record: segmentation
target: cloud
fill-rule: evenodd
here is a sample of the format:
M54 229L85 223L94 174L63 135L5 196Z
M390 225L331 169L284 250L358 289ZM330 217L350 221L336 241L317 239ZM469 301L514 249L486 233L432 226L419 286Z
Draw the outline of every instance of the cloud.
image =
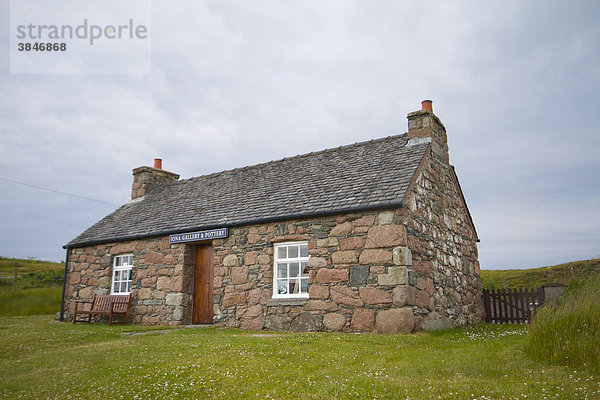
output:
M129 200L132 168L151 164L154 157L163 157L165 169L190 177L407 131L406 114L419 108L421 99L432 98L435 111L448 129L451 162L455 166L481 238L480 259L484 268L546 265L600 253L599 160L595 152L600 144L600 55L597 51L599 5L594 2L579 2L577 7L561 2L527 3L513 1L494 4L467 1L434 3L341 1L316 2L242 1L156 2L152 2L152 73L136 75L10 75L5 66L0 77L4 95L0 97L0 176L119 204ZM0 182L0 255L64 259L62 245L82 231L70 225L87 227L112 210L101 205ZM1 5L0 26L7 30L9 10L6 2ZM0 39L0 50L8 54L8 39Z

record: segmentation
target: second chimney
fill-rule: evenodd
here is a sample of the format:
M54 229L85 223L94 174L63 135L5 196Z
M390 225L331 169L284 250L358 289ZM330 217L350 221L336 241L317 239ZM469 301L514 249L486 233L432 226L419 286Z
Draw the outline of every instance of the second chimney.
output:
M132 186L131 200L142 197L150 190L162 184L176 181L179 179L180 175L162 169L162 159L156 158L154 161L154 168L146 166L139 167L133 170L133 174L134 178Z
M408 134L409 139L430 137L432 141L431 145L433 152L439 156L448 163L449 158L446 129L440 120L433 112L432 100L424 100L422 103L422 110L416 111L408 114L408 125L409 129Z

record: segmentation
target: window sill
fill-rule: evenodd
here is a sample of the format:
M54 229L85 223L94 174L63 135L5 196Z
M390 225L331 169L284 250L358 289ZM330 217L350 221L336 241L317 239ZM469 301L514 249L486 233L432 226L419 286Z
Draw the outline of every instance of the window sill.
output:
M267 301L267 306L302 306L306 304L310 298L306 297L301 297L303 298L271 298L271 299Z

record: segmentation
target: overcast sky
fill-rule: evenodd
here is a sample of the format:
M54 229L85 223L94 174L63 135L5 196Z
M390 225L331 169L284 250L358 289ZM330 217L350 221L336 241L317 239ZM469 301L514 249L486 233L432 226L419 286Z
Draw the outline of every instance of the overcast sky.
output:
M26 75L9 73L9 1L1 0L0 17L0 246L0 256L64 260L63 245L130 198L133 168L152 164L154 157L163 157L163 168L187 178L408 131L406 114L419 109L421 100L432 99L434 111L447 128L451 162L455 167L480 238L479 252L482 268L493 269L534 267L600 256L600 4L596 1L424 1L168 1L152 1L151 74L108 74ZM8 179L106 202L111 205L13 183Z

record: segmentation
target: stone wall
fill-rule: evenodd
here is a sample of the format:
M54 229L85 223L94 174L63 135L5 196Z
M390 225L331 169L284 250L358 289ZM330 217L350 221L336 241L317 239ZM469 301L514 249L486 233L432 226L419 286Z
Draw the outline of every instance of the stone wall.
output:
M119 243L109 243L70 250L65 295L65 320L71 320L75 300L91 300L94 294L109 294L112 278L113 260L114 256L124 254L134 254L134 265L132 269L132 299L130 311L130 322L150 325L161 324L178 325L191 322L191 305L193 258L190 247L179 244L170 245L167 237Z
M543 285L542 288L544 295L543 304L544 306L549 305L555 304L560 297L562 296L566 289L566 285L559 283L550 283L552 284Z
M421 305L434 304L431 295L424 289L409 288L410 251L407 247L407 236L399 210L391 211L355 213L341 216L235 228L231 229L229 238L213 241L215 252L215 321L231 326L250 329L355 331L408 332L415 328L414 310L415 306L407 296L415 296ZM273 285L273 243L307 240L309 249L309 299L272 299Z
M461 326L483 320L484 315L481 288L477 246L477 237L453 168L440 156L432 150L417 177L415 184L406 201L406 206L402 211L405 218L409 240L407 245L412 249L413 261L411 279L411 284L419 288L427 287L434 301L432 312L425 315L418 311L418 315L424 318L423 328L434 328L448 326Z

